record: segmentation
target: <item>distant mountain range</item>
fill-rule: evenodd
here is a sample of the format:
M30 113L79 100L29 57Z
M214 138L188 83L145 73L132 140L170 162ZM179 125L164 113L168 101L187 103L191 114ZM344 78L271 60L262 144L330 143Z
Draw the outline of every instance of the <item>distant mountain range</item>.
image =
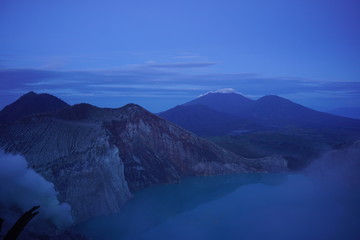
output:
M241 117L253 103L254 101L241 95L237 93L224 93L216 92L214 93L209 93L193 100L187 103L183 104L183 106L198 105L204 105L218 112L225 113L236 116Z
M280 97L272 95L263 97L257 100L252 100L236 93L226 93L212 92L158 114L161 117L210 140L223 147L239 155L249 157L259 157L274 154L282 155L288 159L289 167L295 170L304 168L309 162L317 158L325 151L335 148L339 148L351 145L355 141L360 139L360 120L338 116L313 110Z
M236 93L209 93L182 105L172 108L164 112L159 113L160 116L202 136L210 136L223 135L251 130L262 129L265 127L270 128L280 128L288 126L306 128L338 128L355 129L360 130L360 120L351 119L327 113L316 111L300 105L278 96L271 95L263 97L255 101Z
M54 184L56 189L59 193L59 199L70 204L76 221L81 221L95 215L108 214L118 211L122 205L130 199L135 191L152 185L176 182L187 176L211 175L241 173L258 172L287 171L286 162L282 157L277 156L252 159L242 157L227 150L147 111L138 105L130 104L120 108L100 108L87 104L79 104L70 106L56 97L46 94L31 93L26 94L16 101L3 109L0 113L0 145L6 152L19 153L25 156L30 166ZM214 126L232 117L225 116L213 121ZM203 112L215 112L204 106ZM216 119L216 114L212 117Z
M173 108L167 111L160 113L159 116L177 124L178 125L186 129L195 133L200 136L216 136L234 132L238 130L246 129L256 129L263 128L263 124L256 123L248 119L241 118L237 116L222 112L214 110L214 109L202 104L195 104L191 105L190 104L186 105L180 105Z

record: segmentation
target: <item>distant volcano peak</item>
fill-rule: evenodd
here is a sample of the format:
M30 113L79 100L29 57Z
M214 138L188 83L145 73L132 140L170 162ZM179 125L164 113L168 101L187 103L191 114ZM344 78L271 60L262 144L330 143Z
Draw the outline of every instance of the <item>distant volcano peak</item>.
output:
M35 91L31 91L23 95L23 97L26 96L33 96L40 95L34 92Z
M244 95L240 93L235 89L231 88L221 88L223 89L219 89L214 91L210 91L199 95L199 97L200 97L210 94L219 94L217 93L226 94L233 94Z

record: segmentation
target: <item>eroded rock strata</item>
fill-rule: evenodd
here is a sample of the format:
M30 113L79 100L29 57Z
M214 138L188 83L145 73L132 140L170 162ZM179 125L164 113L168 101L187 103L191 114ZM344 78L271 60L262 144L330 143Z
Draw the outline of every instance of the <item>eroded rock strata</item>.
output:
M78 104L53 113L32 115L14 123L0 126L0 146L8 152L24 154L31 167L41 174L49 181L53 182L59 194L59 199L70 204L76 221L81 221L93 216L107 214L118 211L132 196L132 192L155 184L174 183L187 176L230 174L235 173L282 171L286 170L286 161L280 157L267 157L260 159L249 159L240 157L173 124L147 111L138 105L130 104L118 109L99 108L86 104Z

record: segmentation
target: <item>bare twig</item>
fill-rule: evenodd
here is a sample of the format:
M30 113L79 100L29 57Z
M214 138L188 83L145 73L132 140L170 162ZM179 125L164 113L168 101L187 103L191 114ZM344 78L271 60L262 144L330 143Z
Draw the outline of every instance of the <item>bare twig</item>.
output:
M34 206L33 208L23 214L17 221L13 226L7 233L4 238L4 240L16 240L19 235L23 230L30 220L40 212L36 211L40 206Z

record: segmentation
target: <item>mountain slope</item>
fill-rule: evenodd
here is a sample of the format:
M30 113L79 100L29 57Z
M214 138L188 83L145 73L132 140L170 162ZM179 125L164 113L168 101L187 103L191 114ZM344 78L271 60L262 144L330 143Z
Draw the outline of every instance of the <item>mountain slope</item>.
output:
M189 102L182 105L182 111L178 114L172 113L175 109L169 109L159 115L178 124L183 127L191 131L200 132L198 128L189 128L188 123L183 120L184 115L189 115L191 119L193 126L204 124L204 121L191 116L194 112L185 108L198 104L202 104L217 112L217 118L221 119L231 115L238 118L238 122L246 126L246 122L250 122L261 125L271 127L280 127L289 126L317 128L336 128L360 130L360 120L337 116L327 113L319 112L295 103L282 97L271 95L265 96L255 101L246 98L239 94L233 93L210 93L206 95ZM201 119L212 119L213 113L205 112ZM205 136L210 135L214 136L214 132L203 132L200 133ZM222 128L221 121L217 126L214 121L213 127ZM236 131L236 124L232 124L232 130ZM225 114L222 117L219 113ZM252 129L249 125L247 129Z
M184 106L195 105L199 105L199 104L207 106L212 109L216 111L225 113L236 116L244 110L248 108L253 102L253 100L247 98L237 93L209 93L203 96L202 96L182 105Z
M205 105L197 104L199 105L183 105L177 106L165 112L159 113L158 115L163 118L172 122L200 136L208 136L221 135L228 134L237 130L253 128L259 127L258 125L240 118L224 113L218 112L210 108Z
M0 113L0 123L10 123L17 120L29 115L39 113L50 112L59 110L69 106L69 105L60 99L51 95L47 94L37 94L33 92L29 92L21 97L13 103L5 107Z
M352 119L316 111L305 107L278 96L266 96L254 101L245 101L241 95L225 93L211 93L159 114L163 117L195 133L206 137L217 144L241 156L252 157L257 157L271 155L280 155L286 157L289 168L296 170L303 168L314 159L318 158L322 152L348 145L360 138L360 120ZM203 107L209 108L217 113L215 118L219 121L213 121L213 113L201 111L201 118L197 117L198 112L191 109L196 107L200 109L199 105L191 105L200 102L204 103ZM239 103L229 103L229 99L234 100L239 99ZM223 111L219 106L233 106ZM235 122L228 122L228 116L235 118Z
M49 116L38 116L34 117L29 117L10 125L5 128L0 128L0 147L4 148L6 152L19 153L25 156L31 167L39 173L47 180L51 182L55 185L55 190L59 192L58 197L60 201L69 203L72 207L72 213L76 221L81 221L95 215L109 214L120 210L121 206L132 197L123 173L124 169L124 165L119 155L119 150L113 145L109 144L109 134L107 130L101 127L101 124L88 121L67 121Z
M4 128L0 128L0 146L8 152L23 154L31 166L48 180L54 183L56 189L59 193L59 200L68 202L73 208L73 213L77 222L92 216L111 213L118 211L124 203L130 199L133 192L148 186L165 183L174 183L187 176L225 174L236 173L282 171L287 170L285 160L279 157L266 157L258 159L249 159L240 157L169 122L149 112L137 105L131 103L119 109L99 108L86 104L79 104L51 113L45 113L26 117Z
M120 150L120 155L125 164L125 174L131 190L137 190L150 185L168 182L173 182L184 176L207 175L215 175L219 174L272 171L272 167L267 164L276 158L252 159L247 159L236 155L223 149L209 141L202 139L191 133L149 112L137 105L133 104L127 104L122 109L126 118L121 118L104 124L107 129L109 129L112 134L111 142L115 144ZM274 163L274 169L278 167L282 168L285 162L281 161ZM126 151L121 151L121 149L126 149ZM264 165L269 159L270 161Z
M261 98L254 102L251 107L245 112L243 114L248 116L249 118L264 124L265 123L280 127L288 125L294 125L302 127L331 128L337 127L340 128L351 128L360 129L360 121L317 111L305 107L278 96L270 95Z

